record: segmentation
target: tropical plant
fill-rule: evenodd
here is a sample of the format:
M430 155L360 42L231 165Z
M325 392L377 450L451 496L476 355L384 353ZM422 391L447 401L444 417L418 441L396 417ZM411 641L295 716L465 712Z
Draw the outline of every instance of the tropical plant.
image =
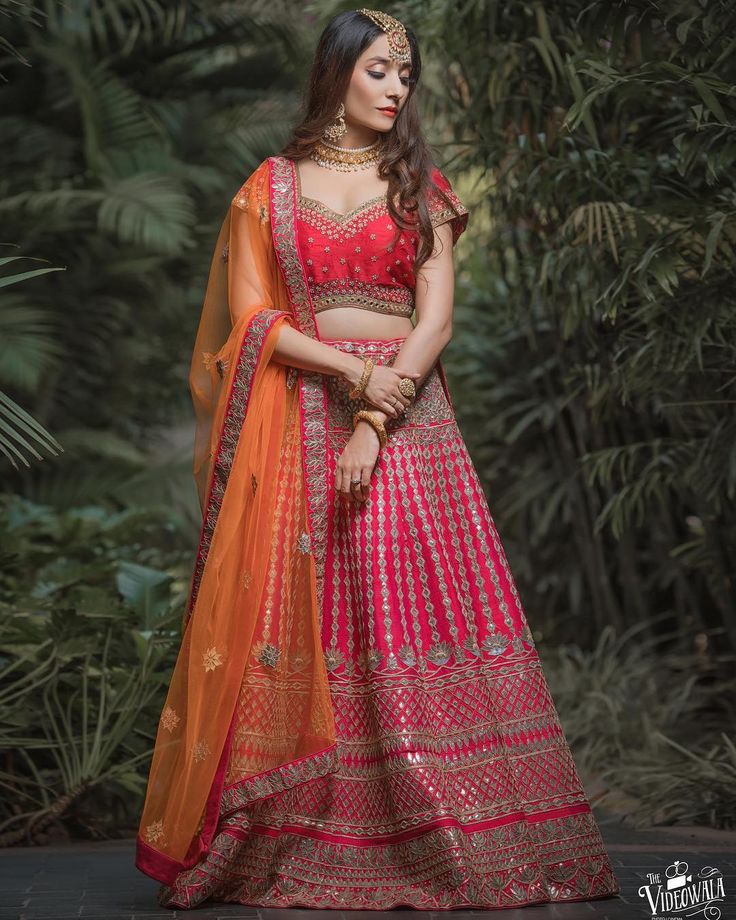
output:
M163 504L113 513L109 507L92 506L61 512L13 496L0 501L0 789L0 846L43 841L49 825L61 823L93 835L114 836L117 822L130 827L143 791L166 679L178 651L183 604L188 590L191 555L186 526ZM92 804L105 795L111 807L98 815Z
M112 0L103 4L90 0L70 6L47 0L37 8L20 6L6 28L6 38L23 60L8 61L6 85L0 87L0 127L4 140L0 154L0 212L5 240L16 241L21 255L40 254L66 271L26 282L22 293L2 298L2 328L24 346L14 353L3 380L10 398L21 403L65 445L65 455L40 468L6 477L12 488L41 495L44 480L64 470L77 482L68 504L77 499L84 478L93 497L102 463L118 464L129 475L150 447L166 443L168 429L191 422L186 377L214 239L230 199L250 170L283 142L292 99L287 71L298 64L301 36L290 26L278 2L258 10L254 4Z
M37 387L50 348L53 352L53 341L42 333L47 317L29 305L25 309L16 301L14 310L12 300L0 293L0 340L0 385L9 384L32 391ZM54 454L62 449L58 441L17 403L0 390L0 450L17 470L19 461L29 467L28 454L42 460L34 444ZM62 269L50 267L0 277L0 288L6 288L23 280ZM0 268L22 257L0 257Z
M663 613L678 642L736 650L736 514L736 293L732 281L736 258L736 143L736 57L732 54L736 9L724 2L644 0L592 3L481 0L471 4L409 0L401 8L408 21L421 24L425 57L442 61L450 125L454 126L452 169L490 177L493 189L474 210L487 210L493 223L486 239L479 223L460 278L454 339L445 353L451 379L459 388L458 410L532 616L559 636L594 639L608 622L620 630Z

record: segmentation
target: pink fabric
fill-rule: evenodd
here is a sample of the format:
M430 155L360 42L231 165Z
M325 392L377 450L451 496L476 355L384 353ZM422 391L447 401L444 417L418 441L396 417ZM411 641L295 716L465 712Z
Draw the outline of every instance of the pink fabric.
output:
M334 465L352 430L353 403L339 378L327 378L327 523L321 631L330 678L338 737L338 770L251 804L233 786L223 796L219 829L207 858L159 894L163 907L192 907L209 898L257 906L388 910L401 905L434 910L460 907L497 908L544 902L582 900L613 895L619 887L561 727L511 573L475 469L458 428L442 377L434 368L408 411L395 423L374 472L369 500L364 506L348 506L334 491ZM388 340L326 340L329 345L391 364L403 339Z

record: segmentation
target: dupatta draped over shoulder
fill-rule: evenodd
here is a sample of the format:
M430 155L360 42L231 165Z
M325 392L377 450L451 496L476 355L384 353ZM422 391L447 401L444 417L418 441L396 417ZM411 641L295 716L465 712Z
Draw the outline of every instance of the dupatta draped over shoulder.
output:
M310 507L319 520L319 489L308 492L309 463L319 463L319 449L309 458L310 418L308 406L319 399L318 375L303 375L271 359L281 325L286 322L315 338L314 316L298 285L303 276L293 238L293 166L282 157L270 157L253 172L233 200L221 228L214 253L190 371L190 383L196 416L194 474L204 515L179 654L160 719L136 845L136 867L167 885L183 870L192 867L208 849L221 814L336 769L335 725L320 635L318 576L315 566L315 535L309 521Z

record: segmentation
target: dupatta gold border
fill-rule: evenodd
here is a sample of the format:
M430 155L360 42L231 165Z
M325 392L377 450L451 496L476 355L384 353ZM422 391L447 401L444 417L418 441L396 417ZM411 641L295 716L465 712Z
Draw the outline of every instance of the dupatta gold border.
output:
M324 572L327 538L327 503L328 499L327 466L327 395L324 375L300 370L298 376L299 380L303 443L303 455L310 534L310 547L315 563L317 597L321 614L323 600ZM303 261L299 248L296 227L297 173L293 160L280 156L268 157L270 167L271 221L275 253L287 290L299 331L315 339L319 338Z

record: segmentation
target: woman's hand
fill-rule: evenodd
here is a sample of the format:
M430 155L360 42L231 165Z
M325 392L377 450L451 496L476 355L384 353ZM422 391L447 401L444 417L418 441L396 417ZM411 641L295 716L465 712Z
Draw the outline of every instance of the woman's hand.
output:
M377 364L372 369L366 388L361 396L374 406L387 414L390 418L398 418L400 413L411 403L411 398L402 394L399 389L401 379L407 377L415 380L422 376L420 372L402 372L394 370L393 367Z
M358 505L364 503L368 497L371 477L377 460L380 447L378 434L368 421L359 420L353 433L344 448L337 461L335 487L343 499ZM353 479L361 479L361 485L351 485Z

